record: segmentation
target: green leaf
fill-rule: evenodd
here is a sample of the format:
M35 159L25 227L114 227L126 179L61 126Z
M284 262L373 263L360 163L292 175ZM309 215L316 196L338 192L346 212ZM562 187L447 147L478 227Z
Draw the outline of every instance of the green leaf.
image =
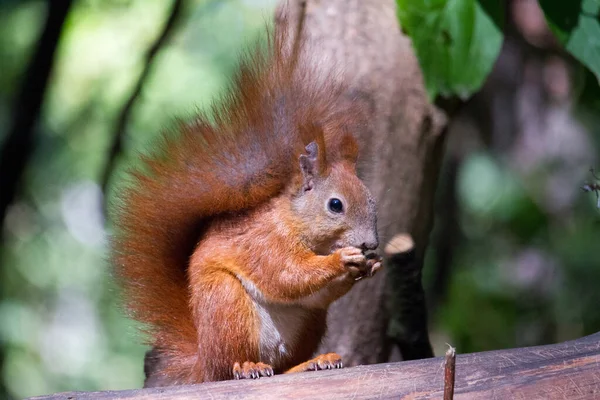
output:
M555 0L540 0L539 3L543 10L553 32L557 35L559 39L565 43L568 38L568 35L577 25L581 8L582 0L557 1Z
M600 79L600 0L571 0L567 1L545 0L540 0L540 4L548 21L550 27L565 47L573 56L594 73L596 79Z
M496 0L478 0L479 4L487 15L491 18L498 30L502 31L504 28L504 13L506 6L504 2Z
M396 0L399 20L404 31L410 36L424 74L426 87L430 98L434 99L437 95L448 96L456 95L463 99L467 98L481 86L489 73L498 55L502 42L503 10L498 1L485 0L445 0Z

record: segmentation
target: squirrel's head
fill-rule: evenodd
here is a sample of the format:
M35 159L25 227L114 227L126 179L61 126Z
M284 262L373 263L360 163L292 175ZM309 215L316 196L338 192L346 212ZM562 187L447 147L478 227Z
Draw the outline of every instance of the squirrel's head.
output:
M351 246L367 250L373 250L378 247L378 242L375 201L366 187L356 174L353 162L343 161L333 163L326 166L325 156L315 141L311 142L306 148L307 153L300 156L299 161L302 178L302 183L294 191L291 207L294 213L302 225L303 239L308 246L318 254L329 254L339 248Z

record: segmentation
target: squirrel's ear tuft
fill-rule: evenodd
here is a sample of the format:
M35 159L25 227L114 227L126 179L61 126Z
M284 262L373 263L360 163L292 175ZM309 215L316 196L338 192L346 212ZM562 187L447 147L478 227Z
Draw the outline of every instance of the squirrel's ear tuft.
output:
M312 189L314 185L314 179L318 172L319 164L318 158L319 152L319 147L316 142L313 141L305 147L307 154L300 155L299 159L300 165L304 180L303 186L303 190L307 191Z
M359 147L357 142L353 135L349 133L345 133L341 139L340 146L340 151L342 159L349 161L353 164L357 162Z

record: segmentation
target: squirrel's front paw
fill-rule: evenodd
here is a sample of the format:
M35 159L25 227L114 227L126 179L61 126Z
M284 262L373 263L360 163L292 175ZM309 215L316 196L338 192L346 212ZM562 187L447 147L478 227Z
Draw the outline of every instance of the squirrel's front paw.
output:
M374 276L375 273L382 267L382 263L383 259L381 256L374 254L376 253L371 253L366 256L367 258L366 264L367 268L367 274L365 275L360 276L360 277L356 279L358 280L365 276L370 277Z
M340 257L342 264L348 272L350 276L356 280L358 280L365 276L370 276L374 265L366 256L361 249L354 247L346 247L339 250Z
M346 247L339 250L340 258L342 264L346 269L352 277L356 277L362 274L362 270L366 269L366 263L367 259L363 253L361 249L353 247Z
M372 277L382 266L382 258L379 256L373 253L365 255L361 249L353 247L347 247L339 250L342 263L354 280L359 280L365 277Z
M270 377L274 375L273 369L270 365L259 362L258 363L250 362L244 362L241 366L239 362L236 362L233 367L233 373L234 379L257 379L261 377Z

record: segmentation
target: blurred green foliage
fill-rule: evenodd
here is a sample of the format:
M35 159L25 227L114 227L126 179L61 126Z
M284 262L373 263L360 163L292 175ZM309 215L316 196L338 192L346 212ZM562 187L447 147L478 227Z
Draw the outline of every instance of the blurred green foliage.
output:
M576 182L554 189L571 195L570 203L558 212L549 212L543 196L553 196L546 185L552 176L552 168L545 168L529 176L519 176L508 161L488 153L475 153L467 157L459 171L457 192L459 208L459 225L457 234L462 238L455 250L447 297L433 317L432 332L442 335L433 341L437 354L441 354L447 341L463 352L472 352L560 342L600 331L600 292L596 286L600 279L600 259L595 252L600 239L600 214L593 194L580 191ZM432 281L435 267L429 258L426 264L425 287ZM442 202L437 218L443 218L444 207ZM592 130L592 135L597 136L600 132ZM434 238L441 233L434 229Z
M588 103L596 112L600 107L600 40L600 0L574 0L566 2L561 2L553 0L540 0L540 5L544 13L550 28L556 37L564 46L566 50L585 66L585 70L582 74L584 83L581 93L581 101Z
M398 17L404 32L412 39L422 70L430 99L434 99L439 95L446 97L457 96L464 100L468 98L481 87L491 70L500 51L503 38L504 13L507 3L493 0L396 0ZM540 0L539 4L545 14L549 26L559 41L564 45L565 49L594 74L597 78L586 85L592 87L596 95L600 92L598 81L600 77L600 0Z
M458 205L458 228L454 234L461 238L452 260L449 294L438 312L432 316L434 323L461 352L554 342L600 331L600 292L592 287L600 278L599 262L594 252L599 239L600 216L592 210L593 194L576 193L582 171L590 167L584 159L565 159L556 151L532 170L518 170L510 156L497 149L491 152L471 154L461 161L457 187ZM430 99L455 96L465 100L478 91L488 78L502 45L505 11L518 12L514 2L499 2L491 0L396 0L398 17L403 30L411 39L421 67ZM587 137L572 139L586 141L595 146L590 152L594 160L598 147L597 111L600 100L598 79L600 68L600 0L576 0L572 1L540 0L539 4L550 28L567 52L582 64L570 66L577 82L574 94L580 105L576 113L587 126ZM435 280L435 248L430 248L425 272L426 286ZM538 135L540 149L551 134ZM436 222L443 218L444 206L440 205ZM554 146L569 147L568 139ZM557 210L553 203L563 203ZM533 111L529 118L538 118ZM439 227L433 234L441 235Z
M140 387L143 379L143 348L135 329L119 310L119 295L112 282L102 212L102 195L98 185L106 160L109 140L114 133L115 120L143 65L145 53L166 20L172 2L161 0L81 0L76 2L65 27L53 76L37 134L35 155L26 172L21 196L9 210L5 228L6 244L1 250L3 274L0 281L6 296L0 300L0 344L6 353L3 381L15 398L69 390L101 390ZM189 1L180 25L169 42L158 55L156 66L134 108L133 119L127 130L124 163L135 153L151 146L151 140L177 116L188 116L207 106L223 90L240 51L261 37L262 29L271 19L274 0L243 0L213 1ZM45 1L28 0L0 3L0 141L5 136L12 100L45 18Z
M575 0L567 2L559 2L552 0L541 0L540 5L544 12L551 28L557 37L564 45L567 50L578 60L587 67L600 79L600 44L597 39L600 35L600 0Z

